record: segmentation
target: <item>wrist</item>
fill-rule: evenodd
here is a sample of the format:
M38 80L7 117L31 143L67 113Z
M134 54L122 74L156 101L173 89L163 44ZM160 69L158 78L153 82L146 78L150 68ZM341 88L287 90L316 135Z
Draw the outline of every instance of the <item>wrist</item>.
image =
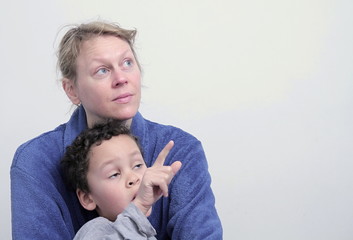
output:
M152 208L151 205L146 205L142 203L142 202L138 200L140 199L135 198L132 202L144 215L148 217L151 213Z

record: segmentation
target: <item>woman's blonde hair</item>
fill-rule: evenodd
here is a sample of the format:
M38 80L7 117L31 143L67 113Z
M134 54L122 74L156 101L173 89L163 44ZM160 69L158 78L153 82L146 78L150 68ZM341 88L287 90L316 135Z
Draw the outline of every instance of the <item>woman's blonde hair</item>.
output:
M93 22L76 25L66 32L61 41L59 46L58 53L58 62L57 64L63 78L67 78L75 82L76 82L76 60L80 52L81 43L96 37L104 35L114 36L126 41L129 45L132 51L137 62L139 68L141 69L135 52L133 46L137 30L129 30L121 28L118 24L114 23L110 23L99 21L95 21Z

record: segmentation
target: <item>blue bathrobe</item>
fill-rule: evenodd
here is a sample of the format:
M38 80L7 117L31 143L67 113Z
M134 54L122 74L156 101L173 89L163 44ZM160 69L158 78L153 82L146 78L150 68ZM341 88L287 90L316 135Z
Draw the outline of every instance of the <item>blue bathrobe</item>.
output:
M60 161L67 146L71 144L77 135L87 127L85 111L83 107L79 107L68 122L25 143L18 148L15 154L11 169L12 236L14 240L23 239L72 239L83 224L97 216L96 212L90 212L83 209L77 199L76 194L65 186L60 168ZM132 122L131 129L132 133L137 136L143 149L144 156L147 166L151 166L162 149L172 139L175 143L164 164L169 165L173 162L178 160L182 162L182 168L173 179L169 186L169 197L158 200L153 207L153 211L149 218L150 222L157 232L156 239L183 239L187 240L208 239L222 239L222 226L215 207L215 199L210 186L211 180L205 155L201 143L194 137L180 129L155 123L144 119L141 114L137 113Z

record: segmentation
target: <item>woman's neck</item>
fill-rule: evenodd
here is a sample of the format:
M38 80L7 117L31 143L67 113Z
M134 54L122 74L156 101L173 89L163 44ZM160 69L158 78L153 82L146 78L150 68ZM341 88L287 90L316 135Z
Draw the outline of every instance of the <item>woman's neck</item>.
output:
M108 119L110 118L105 118L107 119L100 119L95 121L91 121L87 120L87 124L88 128L92 128L95 124L103 123L110 120ZM132 121L132 119L127 119L129 120L123 120L120 122L126 126L126 127L130 129Z

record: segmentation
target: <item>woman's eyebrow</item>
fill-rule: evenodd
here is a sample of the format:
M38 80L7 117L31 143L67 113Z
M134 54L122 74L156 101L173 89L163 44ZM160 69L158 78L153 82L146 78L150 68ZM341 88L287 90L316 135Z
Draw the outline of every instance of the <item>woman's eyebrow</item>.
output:
M107 59L110 58L111 54L110 53L108 58L107 55L97 56L99 55L94 55L92 59L92 61L102 61ZM133 54L132 50L130 49L126 49L126 50L118 54L120 56L126 56L128 54Z

